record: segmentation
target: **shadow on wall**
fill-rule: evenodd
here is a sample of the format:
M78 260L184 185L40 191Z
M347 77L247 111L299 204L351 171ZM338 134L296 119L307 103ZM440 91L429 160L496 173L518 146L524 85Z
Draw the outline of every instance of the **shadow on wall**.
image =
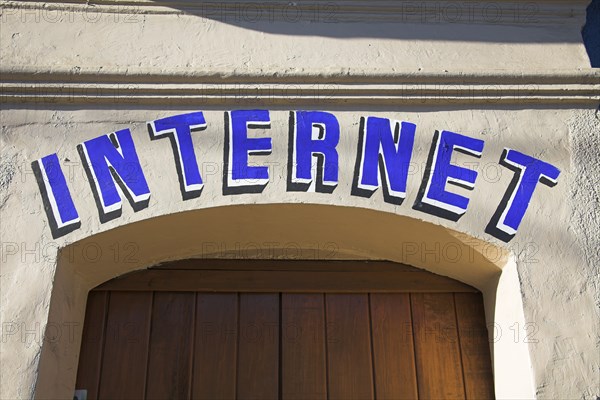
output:
M159 2L160 6L172 8L189 15L196 15L207 19L237 26L246 29L275 34L305 36L317 36L339 38L383 38L405 40L426 40L511 43L536 43L581 42L580 24L574 22L584 19L581 3L556 2L543 9L537 2L491 2L401 1L379 0L368 2L357 2L353 0L318 1L310 0L259 2L240 0L197 2L186 0Z
M583 40L590 60L591 66L594 68L600 68L600 0L592 0L587 9L586 23L582 31Z

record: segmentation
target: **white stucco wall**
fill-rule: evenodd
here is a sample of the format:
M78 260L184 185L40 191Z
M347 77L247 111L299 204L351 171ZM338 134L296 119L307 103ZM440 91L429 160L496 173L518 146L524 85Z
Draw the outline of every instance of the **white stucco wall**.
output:
M142 1L128 6L113 4L93 6L12 2L3 6L0 45L2 80L0 199L1 248L0 317L2 322L0 398L43 398L70 393L73 378L61 374L75 367L84 304L69 302L82 297L104 264L109 271L103 279L156 262L147 243L165 241L171 232L147 232L144 240L120 237L116 228L162 216L220 206L287 203L342 206L387 213L390 226L382 219L382 230L422 229L416 221L424 221L452 231L457 240L482 252L475 261L453 262L441 249L427 254L429 244L415 239L419 252L409 257L391 242L377 246L375 228L361 236L342 232L361 231L351 220L313 232L318 240L283 232L276 257L285 257L287 238L316 258L386 258L457 278L480 288L486 296L486 318L500 330L493 347L498 398L594 399L600 394L598 324L600 307L598 168L600 74L590 69L580 37L585 2L494 3L501 13L492 20L483 3L461 10L461 21L446 2L427 2L429 9L391 8L386 3L362 5L355 10L343 1L325 9L299 3L301 13L314 12L310 18L284 19L285 3L270 9L274 18L254 21L227 12L220 14L183 2L177 10ZM380 190L368 199L351 195L360 116L372 115L412 122L418 125L406 200L399 207L384 202ZM82 141L129 127L151 192L150 206L136 214L125 200L122 216L102 225L76 147ZM289 110L318 109L334 113L341 125L339 185L332 194L286 192ZM446 129L486 141L481 160L458 154L454 161L479 172L474 191L451 190L471 198L467 213L456 223L413 210L434 131ZM223 111L241 108L271 109L271 129L255 133L273 138L273 154L252 159L271 165L271 179L262 194L222 195L223 141ZM483 232L514 174L497 163L505 146L551 163L562 171L554 188L539 184L516 237L507 244ZM145 122L193 110L203 111L209 127L192 135L206 187L199 198L182 201L169 140L150 141ZM80 229L53 240L30 162L57 152L82 222ZM230 238L208 225L184 231L200 235L202 243L177 249L186 256L224 256L214 249L225 243L226 254L238 243L247 248L258 239L246 231ZM57 257L58 249L81 240L73 264L60 264ZM140 246L139 262L127 265L129 243ZM334 252L314 252L311 246L323 248L334 241ZM103 251L102 262L92 263L96 249ZM260 224L247 215L244 224ZM260 232L262 242L275 239ZM483 255L486 245L495 252ZM102 241L92 236L104 232Z

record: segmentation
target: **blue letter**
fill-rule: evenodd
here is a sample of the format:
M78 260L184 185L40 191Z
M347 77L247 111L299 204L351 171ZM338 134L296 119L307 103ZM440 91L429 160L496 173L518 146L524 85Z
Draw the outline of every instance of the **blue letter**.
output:
M270 119L268 110L237 110L225 113L225 141L223 194L260 193L269 181L269 171L267 166L248 166L249 155L267 155L271 153L272 147L271 138L248 138L248 129L255 128L270 128Z
M66 234L80 227L81 222L70 193L67 183L56 154L51 154L33 162L32 167L41 192L45 210L48 218L53 238L57 238Z
M506 242L510 241L514 237L528 207L538 182L541 182L551 187L556 185L560 171L552 165L519 152L508 148L505 148L500 159L500 164L514 171L515 174L500 204L487 227L486 232Z
M137 155L129 129L125 129L89 140L78 146L80 154L94 193L102 223L117 217L121 214L122 202L122 194L126 196L136 212L148 206L150 192Z
M336 149L340 136L340 129L338 121L333 114L320 111L299 111L290 113L290 130L288 162L288 191L314 191L326 193L332 193L338 183L338 154ZM313 165L313 156L317 159L316 165Z
M413 123L392 121L388 119L375 117L366 117L366 126L364 116L360 121L359 140L359 146L352 194L364 197L370 197L380 186L383 179L384 200L389 203L400 205L406 196L406 189L409 166L411 159L416 127Z
M441 217L456 221L465 213L468 205L469 199L465 197L445 190L446 184L450 183L470 190L474 188L477 172L469 169L451 164L451 158L454 150L480 158L484 145L484 141L448 131L436 131L428 159L424 177L418 196L413 208L425 212Z
M191 113L178 115L152 121L148 123L148 129L152 139L168 136L171 142L173 148L178 176L180 184L180 190L184 200L200 196L203 187L203 183L198 166L192 141L191 132L205 129L207 126L202 112L193 112Z

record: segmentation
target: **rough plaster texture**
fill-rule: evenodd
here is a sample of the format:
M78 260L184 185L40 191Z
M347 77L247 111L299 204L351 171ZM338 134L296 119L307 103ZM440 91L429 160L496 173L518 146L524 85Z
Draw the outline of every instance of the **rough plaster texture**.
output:
M596 391L600 392L600 315L600 248L600 188L600 168L598 151L600 144L600 118L599 109L577 110L568 123L572 150L571 161L574 170L569 201L573 210L571 218L575 239L574 245L583 253L584 262L577 271L571 271L569 278L575 281L571 291L565 290L562 294L565 305L569 304L575 299L582 296L593 296L595 303L595 308L584 318L590 318L594 325L588 334L591 340L596 340L596 350L593 356L588 359L589 370L597 377L596 384ZM577 347L573 345L571 337L560 337L561 343L554 346L550 364L563 369L563 375L568 378L568 372L577 367L570 364L570 358L577 353ZM580 353L576 356L586 360L588 355ZM543 385L539 385L542 392L544 390Z
M261 195L222 195L223 111L240 107L235 98L224 97L225 106L151 104L130 100L126 85L111 104L88 103L73 98L70 104L37 101L3 104L1 118L0 211L1 232L0 317L2 322L0 398L68 398L73 388L87 290L110 278L169 259L186 257L377 258L403 262L470 283L484 292L487 322L499 324L500 336L492 344L498 398L593 399L600 394L598 324L599 288L598 144L600 131L595 102L571 103L569 91L556 84L556 104L525 104L517 91L508 104L477 101L464 105L440 97L434 105L404 105L391 101L381 105L301 105L334 112L341 124L339 187L331 194L286 192L288 111L300 107L293 99L282 99L271 111L272 129L252 133L273 137L273 154L254 159L271 165L271 181ZM524 70L540 75L525 84L542 87L564 72L585 71L590 66L580 35L586 2L532 2L540 11L537 19L514 20L515 3L500 2L504 18L493 23L480 19L458 25L445 17L432 23L430 14L399 24L403 11L373 11L385 6L374 3L368 18L352 12L340 2L340 19L334 23L207 19L205 10L161 7L142 1L137 6L99 12L80 5L17 3L3 9L0 36L1 71L10 71L11 79L35 85L35 72L45 73L45 79L64 79L63 71L98 72L99 78L127 83L132 75L152 71L159 85L188 75L201 82L254 77L259 88L271 77L304 73L309 84L321 76L358 83L378 73L403 72L429 84L425 71L472 71L471 81L494 71L496 82L515 81ZM369 199L350 196L360 116L373 115L410 121L418 125L407 198L401 207L384 203L379 190ZM102 225L75 146L83 141L123 128L130 128L152 193L149 207L135 214L126 201L121 217ZM486 140L481 160L458 155L454 161L480 172L475 189L471 193L456 189L472 198L466 215L455 223L412 210L434 130L446 129ZM540 184L515 239L506 245L483 232L514 173L497 164L503 147L511 147L556 165L562 172L554 189ZM182 201L169 140L149 141L145 121L196 109L204 110L209 128L192 136L206 185L200 198ZM60 157L83 227L59 239L52 239L30 162L55 151ZM255 243L280 243L272 250L249 251ZM471 96L471 84L455 86L463 98ZM459 259L444 251L450 244L462 249ZM71 11L60 14L41 14L43 9ZM418 252L410 255L405 244L416 244Z
M539 343L528 343L538 394L541 398L593 398L597 369L597 344L593 336L596 326L592 285L585 290L580 287L593 271L573 236L571 190L572 171L569 138L573 111L566 109L458 109L453 111L408 109L399 114L366 109L360 112L336 112L344 132L340 144L340 184L333 194L289 193L284 189L287 160L287 111L271 111L272 129L262 132L273 137L273 153L263 159L272 164L272 180L261 195L222 196L221 172L223 145L222 111L204 111L210 128L193 136L206 182L201 198L181 201L172 154L168 141L149 141L144 121L184 110L113 110L99 109L71 110L54 108L50 110L3 110L2 121L8 127L2 139L9 160L18 155L17 172L11 181L2 214L3 231L2 307L3 321L24 322L30 334L6 335L2 356L7 360L20 359L15 368L3 371L3 388L9 396L27 396L35 382L43 328L50 309L50 294L72 300L55 304L53 324L73 323L82 320L86 289L126 271L178 256L219 256L218 252L233 253L236 243L292 242L310 251L313 241L322 248L333 240L340 254L321 253L321 258L382 258L405 262L459 279L493 293L497 288L497 274L508 263L504 254L489 246L480 251L492 262L487 273L484 260L469 260L467 249L459 262L441 250L429 255L425 251L450 242L450 237L424 240L390 234L395 242L378 247L366 238L349 240L348 233L359 226L375 239L375 230L385 228L385 221L368 229L363 221L353 225L352 215L329 222L336 230L320 239L312 231L300 236L286 235L284 230L302 226L302 221L286 224L282 231L260 227L260 220L268 220L270 214L238 217L221 214L222 222L199 219L195 228L147 228L142 230L154 243L139 250L146 262L133 265L125 263L94 281L88 269L63 264L62 279L56 280L56 249L66 244L137 221L176 212L238 204L307 203L357 207L382 211L390 215L404 215L465 233L467 246L476 248L477 239L496 244L513 254L521 277L525 319L521 319L513 310L500 327L508 350L499 354L511 354L524 343L526 332ZM406 203L400 206L385 204L379 191L370 199L349 196L356 151L357 121L363 113L407 119L418 124L414 156L415 170L410 177ZM74 146L84 140L124 127L130 127L152 192L150 207L135 214L126 203L122 217L101 225L91 192ZM457 224L411 210L434 129L447 128L487 140L483 158L474 167L481 173L467 213ZM540 186L516 238L508 245L500 243L483 232L513 173L496 165L503 146L527 149L529 153L557 165L563 174L556 188ZM82 228L56 241L51 238L36 182L29 170L30 160L55 151L65 163L65 170L82 222ZM126 243L141 244L145 235L139 232L121 237L115 236L92 246L76 245L70 250L84 260L95 259L98 248L110 260L115 242L123 250ZM152 257L152 249L180 229L189 233L195 245L174 244L177 255L166 252ZM68 325L61 328L62 340L46 340L48 357L60 360L61 354L68 354L73 369L76 356L61 348L78 347L66 341ZM491 323L499 321L494 315L501 305L514 304L518 291L511 287L512 299L503 292L485 303ZM402 243L416 243L421 251L409 259L403 252ZM413 235L422 227L400 222L395 224ZM514 368L503 365L503 369L515 383ZM251 233L254 224L259 232L273 231L277 236ZM87 263L96 268L107 268L109 263ZM460 156L456 161L465 165L473 160ZM304 224L313 227L325 218L313 222L305 218ZM68 307L68 318L60 317L63 308ZM231 229L241 231L239 236L231 238ZM67 385L70 379L49 379ZM59 386L59 393L67 393L68 386ZM43 368L54 374L62 368ZM50 389L36 392L41 399ZM219 224L231 228L218 232ZM467 266L467 272L460 272L461 266ZM63 272L76 268L73 274Z
M525 3L502 1L493 4L426 1L415 9L415 3L403 2L396 6L387 2L331 2L332 7L317 7L311 2L264 4L261 11L255 10L253 2L225 2L226 6L214 8L188 1L179 2L171 7L157 6L152 1L142 0L123 5L111 2L95 6L13 2L14 6L3 10L4 21L0 44L3 68L10 69L94 70L100 72L115 70L132 72L150 67L168 73L175 71L202 71L219 76L233 76L250 72L269 75L301 71L314 72L361 70L371 73L378 71L503 70L523 71L574 68L589 65L589 59L581 42L581 29L585 22L585 1L533 1Z

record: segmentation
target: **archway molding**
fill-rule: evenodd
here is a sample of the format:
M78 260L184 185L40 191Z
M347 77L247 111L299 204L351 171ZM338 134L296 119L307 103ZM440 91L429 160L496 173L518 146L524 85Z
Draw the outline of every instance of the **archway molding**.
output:
M71 328L69 337L54 341L45 341L41 352L35 398L67 398L72 395L75 383L87 295L92 288L115 277L169 261L192 258L355 260L386 260L406 264L455 279L475 287L483 293L493 362L496 397L501 398L534 398L531 364L526 343L512 341L509 328L515 323L524 324L520 287L514 259L506 250L463 233L414 218L363 208L308 204L265 204L224 206L165 215L129 224L88 237L65 247L59 251L46 332L53 327L66 324Z

